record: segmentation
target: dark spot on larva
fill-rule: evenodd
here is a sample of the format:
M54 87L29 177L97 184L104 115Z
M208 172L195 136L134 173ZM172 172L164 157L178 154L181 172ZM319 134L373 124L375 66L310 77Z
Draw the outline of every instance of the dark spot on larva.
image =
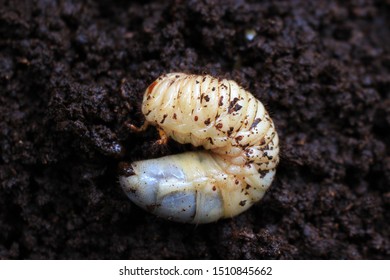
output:
M239 202L240 207L241 206L245 206L246 202L246 200L243 200Z
M199 84L199 82L200 81L196 80L196 84Z
M266 142L265 138L262 138L260 142L260 146L262 146L266 144Z
M208 126L210 123L210 118L208 118L208 119L204 121L204 124Z
M216 126L216 128L220 130L221 128L222 130L223 124L222 123L218 123Z
M198 121L198 116L195 116L194 119L196 121Z
M235 138L236 142L238 142L242 140L243 138L243 136L241 135Z
M165 114L164 113L163 118L160 123L161 124L163 124L163 122L164 124L166 117L169 115Z
M204 98L206 101L207 102L211 101L210 100L209 96L207 95L205 96L204 97Z
M216 191L216 186L213 186L212 189L214 191Z
M177 78L178 78L181 76L179 75L174 76Z
M252 186L248 184L247 183L246 189L250 189Z
M239 98L235 97L237 98L235 98L231 101L229 105L228 112L230 114L234 111L236 111L235 108L236 103L239 101ZM238 105L241 107L239 108L240 110L242 106Z
M267 170L259 170L260 178L262 179L267 175L269 171Z
M177 117L176 113L175 112L173 115L173 119L175 119L176 121Z
M252 129L257 126L257 124L262 120L260 118L256 118L253 122L250 128L251 129Z
M207 76L203 77L202 82L204 82L205 81L207 77L205 77Z
M210 136L208 139L211 145L213 145L214 144L212 138Z
M233 109L236 113L238 111L243 107L241 105L237 104L236 104Z
M150 110L144 115L147 116L151 113L151 110Z
M213 86L212 91L215 91L215 87L214 88Z
M267 157L269 159L267 160L272 160L273 157L267 154L269 153L265 152L263 153L263 157Z
M239 184L239 180L236 179L235 182L236 186L237 185Z
M230 136L231 136L232 133L234 129L234 127L230 127L228 131L227 130L227 135Z
M223 106L223 96L220 96L219 103L218 104L219 106Z

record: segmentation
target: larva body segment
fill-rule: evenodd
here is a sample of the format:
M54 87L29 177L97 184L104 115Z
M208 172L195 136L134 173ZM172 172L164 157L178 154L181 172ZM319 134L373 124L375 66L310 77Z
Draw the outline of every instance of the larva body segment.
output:
M232 80L220 80L208 75L203 76L172 73L161 76L147 88L143 98L142 111L148 123L154 125L176 141L183 144L189 143L195 146L203 146L205 150L186 153L155 159L131 163L131 173L120 177L120 184L131 200L145 209L159 216L179 222L198 223L206 223L234 216L244 211L261 199L272 182L279 159L279 140L273 123L262 103Z

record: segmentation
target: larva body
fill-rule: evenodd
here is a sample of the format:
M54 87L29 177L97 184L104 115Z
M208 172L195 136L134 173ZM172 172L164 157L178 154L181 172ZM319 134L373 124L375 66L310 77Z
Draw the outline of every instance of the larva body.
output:
M272 182L279 159L279 140L273 123L262 103L233 81L217 79L209 75L203 76L172 73L161 76L148 87L143 98L142 111L148 124L152 124L179 143L190 143L194 146L203 146L205 150L185 153L156 159L135 162L130 165L131 172L119 177L121 185L131 200L145 209L159 216L179 222L198 223L206 223L234 216L242 212L261 199Z

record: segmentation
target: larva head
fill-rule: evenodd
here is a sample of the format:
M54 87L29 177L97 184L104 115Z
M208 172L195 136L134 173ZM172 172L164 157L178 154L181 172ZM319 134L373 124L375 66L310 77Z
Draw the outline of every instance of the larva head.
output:
M149 95L151 94L155 86L157 85L158 81L157 79L156 81L154 81L151 85L150 84L146 90L146 94Z

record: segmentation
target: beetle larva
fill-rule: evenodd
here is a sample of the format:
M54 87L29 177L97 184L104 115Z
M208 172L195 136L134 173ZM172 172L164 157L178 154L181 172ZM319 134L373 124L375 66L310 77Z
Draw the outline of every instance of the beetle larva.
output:
M126 173L120 176L120 184L131 200L143 208L161 217L180 222L197 223L206 223L234 216L239 214L261 199L272 182L279 159L279 141L273 122L261 102L235 82L230 80L221 80L208 75L203 76L178 73L170 73L160 77L147 88L143 98L142 111L146 119L145 127L149 124L155 126L164 134L182 144L190 143L194 146L203 146L205 150L191 152L154 159L135 162L127 166Z

